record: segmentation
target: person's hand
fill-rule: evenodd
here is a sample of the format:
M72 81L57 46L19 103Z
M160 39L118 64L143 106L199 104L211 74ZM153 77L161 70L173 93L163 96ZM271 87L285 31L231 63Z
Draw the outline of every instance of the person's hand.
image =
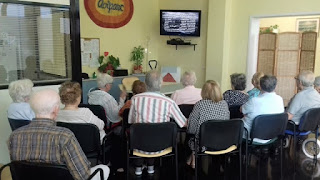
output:
M125 99L127 95L126 91L121 91L120 96L120 98Z

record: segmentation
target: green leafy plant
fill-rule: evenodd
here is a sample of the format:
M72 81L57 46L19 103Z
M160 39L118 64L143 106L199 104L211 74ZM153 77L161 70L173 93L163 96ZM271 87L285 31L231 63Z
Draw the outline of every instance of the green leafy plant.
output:
M118 57L117 58L112 55L110 55L109 58L108 63L109 63L114 67L112 68L117 69L120 65L120 61Z
M136 47L134 47L133 52L132 50L131 55L132 55L130 61L133 61L135 66L141 66L144 58L144 48L140 46Z

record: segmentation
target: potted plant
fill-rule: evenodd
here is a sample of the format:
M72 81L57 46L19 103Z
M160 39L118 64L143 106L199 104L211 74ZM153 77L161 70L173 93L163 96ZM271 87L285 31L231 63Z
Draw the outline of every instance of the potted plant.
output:
M109 56L107 62L104 62L107 57L109 53L105 51L104 56L99 56L98 61L100 65L98 69L99 71L99 72L103 73L107 73L112 76L113 76L113 73L115 69L117 69L120 65L120 61L118 57L117 58L112 55Z
M279 32L278 27L280 27L276 24L277 25L270 26L270 30L271 28L273 33L278 33Z
M132 55L130 61L133 61L134 62L133 73L138 74L138 73L142 73L142 64L144 56L144 48L140 46L136 47L134 47L133 52L132 50L131 55Z

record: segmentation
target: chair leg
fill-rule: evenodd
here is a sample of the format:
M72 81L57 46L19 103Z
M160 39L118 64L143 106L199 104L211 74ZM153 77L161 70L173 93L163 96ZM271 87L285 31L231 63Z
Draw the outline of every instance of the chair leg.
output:
M196 147L195 150L195 180L198 180L198 155Z
M283 138L281 138L281 142L280 146L281 144L280 151L280 158L281 172L281 180L283 179Z
M239 176L240 174L240 180L242 180L242 157L241 148L242 148L240 145L239 152L239 159L240 171Z
M318 147L317 141L318 139L318 135L319 125L317 125L315 135L315 144L314 142L315 152L314 158L315 168L317 164Z
M175 169L176 169L175 175L176 174L176 180L179 180L179 167L178 167L178 155L176 151L176 154L175 154ZM177 150L176 150L177 151Z

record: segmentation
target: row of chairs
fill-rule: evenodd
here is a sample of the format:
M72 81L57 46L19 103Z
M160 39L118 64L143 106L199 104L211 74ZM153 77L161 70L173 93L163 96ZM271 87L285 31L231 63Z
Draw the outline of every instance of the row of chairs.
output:
M270 137L274 137L275 133L277 137L280 134L283 138L284 132L286 128L286 124L287 120L281 120L283 121L276 120L278 119L272 116L279 116L277 115L262 115L264 116L259 116L255 119L253 127L253 130L250 135L251 139L255 138L266 139L273 139ZM304 116L305 121L301 121L304 123L300 123L299 131L296 132L294 127L294 142L296 142L295 139L295 135L300 135L297 133L301 133L302 130L307 130L305 129L313 130L314 132L318 132L318 131L314 129L318 129L318 122L320 118L319 111L319 109L312 109L308 111L307 111ZM89 143L90 144L96 144L94 145L90 145L89 146L87 142L81 143L81 139L88 139L87 137L90 137L86 134L86 138L77 137L78 141L80 138L80 144L84 151L88 157L97 157L97 162L100 157L100 155L104 156L105 148L105 144L101 146L100 145L100 141L95 141L95 143ZM134 146L131 147L132 142L135 142L135 141L132 141L135 136L131 136L127 147L128 153L129 154L133 152ZM224 144L223 143L218 141L213 143L216 139L209 138L208 143L211 144L217 145L217 144L221 146ZM74 125L74 124L70 126L66 123L58 123L58 125L69 128L70 129L77 128L75 127L70 127ZM183 113L190 113L192 110L193 106L191 105L187 105L189 109L189 110L184 112L184 108L180 107ZM225 130L230 129L227 125L227 128L219 128L219 130L223 130L222 134L224 134L222 140L223 138L223 142L225 142ZM247 145L246 148L246 156L244 156L246 161L246 165L248 164ZM208 135L208 136L200 134L200 137L216 137L218 135L212 136L214 135ZM244 144L248 144L252 146L258 146L252 141ZM284 112L282 115L278 117L278 118L283 119L285 119L286 114ZM144 144L147 149L150 144L149 142L153 142L155 141L150 141L142 144ZM90 132L94 132L94 130L82 130L78 132ZM141 140L141 136L136 136L137 138L138 139L138 143L142 142ZM129 112L129 110L128 109L124 113L125 118ZM212 123L216 123L219 121L208 121L208 124ZM99 137L99 132L97 129L95 137ZM201 138L197 141L199 141L199 146L202 147L201 140ZM238 151L241 155L241 150L242 149L237 146ZM102 162L104 163L106 162L105 157L102 157ZM282 148L281 150L281 169L282 167ZM232 132L230 132L226 133L226 134L230 134L237 131L232 130ZM93 147L94 146L96 151L93 154L93 149L90 147ZM223 121L222 124L225 123L231 123L228 121ZM127 120L124 119L123 123L127 123ZM203 127L205 127L207 123L204 123ZM80 124L80 126L85 126L85 124ZM243 122L238 120L237 120L236 122ZM177 150L173 147L173 151ZM207 132L204 130L200 131L203 132ZM242 131L237 133L242 134ZM234 136L235 137L243 137L241 136ZM94 138L95 140L100 139L98 138ZM199 155L202 157L203 153ZM316 121L311 119L317 119ZM92 127L96 129L98 128L96 127ZM123 133L125 133L125 130L123 130ZM238 143L239 146L242 143ZM82 134L80 133L74 133L77 134ZM311 123L306 123L308 122L313 122ZM134 127L140 125L135 125ZM257 145L261 147L263 146L259 145ZM208 146L210 150L211 147ZM76 130L71 130L74 131L78 131ZM316 134L316 139L317 137L317 133ZM122 127L126 127L128 126L124 126ZM131 129L130 127L130 131L131 133ZM141 132L145 133L145 131ZM89 134L93 134L95 133L91 133ZM152 136L148 136L146 137L150 137ZM315 156L315 160L316 162L316 158ZM176 173L177 175L178 177L178 173ZM279 134L277 133L282 132ZM188 114L185 115L188 116ZM160 132L163 133L163 131ZM282 140L282 138L279 139ZM308 125L303 125L306 124ZM266 128L269 127L271 128ZM274 128L277 127L279 128ZM242 129L244 128L239 128ZM135 148L138 149L140 148ZM316 150L317 152L317 147ZM247 170L246 173L247 175Z

